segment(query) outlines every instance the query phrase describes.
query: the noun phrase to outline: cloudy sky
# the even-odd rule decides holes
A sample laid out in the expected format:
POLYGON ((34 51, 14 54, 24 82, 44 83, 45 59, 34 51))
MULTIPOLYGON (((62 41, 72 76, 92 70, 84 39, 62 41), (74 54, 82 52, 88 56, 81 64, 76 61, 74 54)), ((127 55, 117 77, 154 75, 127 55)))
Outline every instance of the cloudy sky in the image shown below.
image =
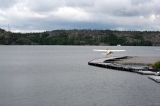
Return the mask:
POLYGON ((8 29, 8 25, 11 31, 31 32, 35 31, 39 31, 59 29, 102 29, 125 30, 156 30, 160 31, 160 0, 0 0, 0 28, 8 29))

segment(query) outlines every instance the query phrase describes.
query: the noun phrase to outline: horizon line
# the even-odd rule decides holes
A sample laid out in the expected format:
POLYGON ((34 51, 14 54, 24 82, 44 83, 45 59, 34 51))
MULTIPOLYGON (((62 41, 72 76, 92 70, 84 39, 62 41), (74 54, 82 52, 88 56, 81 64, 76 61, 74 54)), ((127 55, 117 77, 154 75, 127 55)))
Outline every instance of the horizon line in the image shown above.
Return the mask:
POLYGON ((25 30, 13 30, 9 29, 11 30, 7 30, 4 28, 0 28, 2 30, 7 31, 5 32, 18 33, 41 33, 45 32, 58 31, 62 31, 63 30, 67 31, 71 30, 69 31, 74 30, 80 30, 78 31, 83 30, 89 30, 94 31, 92 30, 103 31, 108 31, 106 30, 111 31, 127 32, 160 32, 160 30, 127 30, 113 29, 105 29, 101 28, 103 29, 93 28, 71 28, 69 29, 65 28, 67 29, 63 28, 56 29, 50 30, 29 30, 31 31, 27 30, 29 31, 25 30))

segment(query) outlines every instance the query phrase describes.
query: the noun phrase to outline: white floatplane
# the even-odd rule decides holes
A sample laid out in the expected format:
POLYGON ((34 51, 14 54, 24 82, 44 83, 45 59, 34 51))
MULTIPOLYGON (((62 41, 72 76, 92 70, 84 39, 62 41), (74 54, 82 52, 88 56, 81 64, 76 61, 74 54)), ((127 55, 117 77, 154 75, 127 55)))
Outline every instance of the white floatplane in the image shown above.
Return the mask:
POLYGON ((104 50, 98 49, 93 49, 93 51, 102 52, 104 52, 106 56, 107 56, 114 53, 115 52, 123 52, 127 50, 114 50, 108 49, 104 50))

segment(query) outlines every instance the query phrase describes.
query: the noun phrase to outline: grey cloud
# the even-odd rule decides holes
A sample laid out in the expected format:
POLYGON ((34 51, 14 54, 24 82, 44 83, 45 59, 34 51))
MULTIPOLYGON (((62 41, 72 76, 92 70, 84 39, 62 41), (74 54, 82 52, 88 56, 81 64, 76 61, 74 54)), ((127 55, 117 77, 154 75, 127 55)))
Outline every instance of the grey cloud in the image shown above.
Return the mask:
POLYGON ((66 6, 77 7, 90 7, 94 5, 94 0, 86 0, 88 1, 84 0, 78 0, 80 1, 76 0, 66 0, 65 3, 66 6))
POLYGON ((64 5, 64 1, 62 0, 28 0, 25 2, 25 6, 26 6, 32 10, 32 11, 41 12, 48 12, 53 10, 64 5))
POLYGON ((156 14, 160 15, 160 1, 158 0, 157 0, 154 5, 154 10, 155 14, 156 14))
POLYGON ((0 0, 0 9, 5 9, 11 7, 18 2, 16 1, 18 0, 0 0))
POLYGON ((77 7, 82 8, 89 7, 93 5, 94 5, 94 4, 93 0, 86 0, 88 1, 84 0, 79 1, 73 0, 41 0, 33 1, 27 0, 25 4, 25 5, 31 9, 32 11, 41 12, 47 12, 56 10, 58 8, 66 6, 67 7, 77 7))
POLYGON ((109 14, 109 15, 124 17, 128 17, 143 16, 148 16, 154 13, 154 11, 158 10, 157 9, 153 10, 155 7, 159 7, 154 5, 156 3, 150 1, 155 1, 153 0, 122 0, 123 2, 120 1, 116 3, 117 2, 110 3, 112 4, 107 3, 101 4, 98 6, 97 6, 94 8, 96 13, 109 14))
POLYGON ((80 1, 72 0, 4 0, 0 0, 0 25, 1 27, 5 26, 6 23, 11 25, 13 28, 11 29, 28 30, 51 30, 55 29, 80 28, 84 28, 107 29, 105 28, 112 29, 130 29, 128 30, 135 29, 151 29, 149 30, 155 29, 159 30, 160 27, 156 27, 154 28, 155 25, 158 26, 157 23, 160 23, 159 19, 153 19, 150 21, 149 17, 152 15, 160 15, 160 8, 159 4, 160 4, 159 0, 104 0, 78 0, 80 1), (67 14, 76 15, 80 15, 80 12, 83 12, 82 16, 78 16, 78 18, 81 17, 82 21, 72 20, 74 19, 67 14), (61 17, 54 15, 54 12, 59 12, 60 10, 60 15, 61 17), (91 18, 86 21, 82 19, 86 16, 90 16, 88 17, 91 18), (4 22, 1 18, 5 18, 5 16, 8 21, 9 22, 4 22), (145 28, 146 24, 151 27, 146 27, 145 28), (68 8, 67 12, 63 10, 66 9, 68 8), (1 12, 2 8, 4 12, 4 13, 1 12), (140 17, 141 15, 143 19, 138 18, 140 17), (12 9, 13 6, 17 8, 12 9), (4 8, 11 8, 9 10, 4 8), (21 13, 15 13, 18 12, 21 11, 21 13), (66 19, 66 15, 67 17, 69 19, 66 19), (33 16, 28 16, 28 15, 32 15, 33 16), (15 14, 10 14, 13 13, 15 14))
POLYGON ((155 0, 131 0, 131 4, 134 5, 144 4, 153 2, 155 0))
POLYGON ((114 12, 115 14, 115 15, 128 17, 137 16, 148 16, 149 15, 153 13, 151 12, 153 12, 151 7, 143 6, 144 7, 140 7, 134 6, 136 7, 132 7, 122 8, 114 12))

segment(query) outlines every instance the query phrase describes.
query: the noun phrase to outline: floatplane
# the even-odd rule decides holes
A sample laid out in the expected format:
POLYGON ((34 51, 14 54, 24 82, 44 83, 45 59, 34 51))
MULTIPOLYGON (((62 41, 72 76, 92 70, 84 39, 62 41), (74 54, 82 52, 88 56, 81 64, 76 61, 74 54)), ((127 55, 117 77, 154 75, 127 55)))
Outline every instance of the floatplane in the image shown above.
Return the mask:
POLYGON ((115 52, 123 52, 127 50, 117 50, 105 49, 106 50, 98 49, 93 49, 93 51, 100 52, 104 52, 106 56, 113 54, 115 52))

